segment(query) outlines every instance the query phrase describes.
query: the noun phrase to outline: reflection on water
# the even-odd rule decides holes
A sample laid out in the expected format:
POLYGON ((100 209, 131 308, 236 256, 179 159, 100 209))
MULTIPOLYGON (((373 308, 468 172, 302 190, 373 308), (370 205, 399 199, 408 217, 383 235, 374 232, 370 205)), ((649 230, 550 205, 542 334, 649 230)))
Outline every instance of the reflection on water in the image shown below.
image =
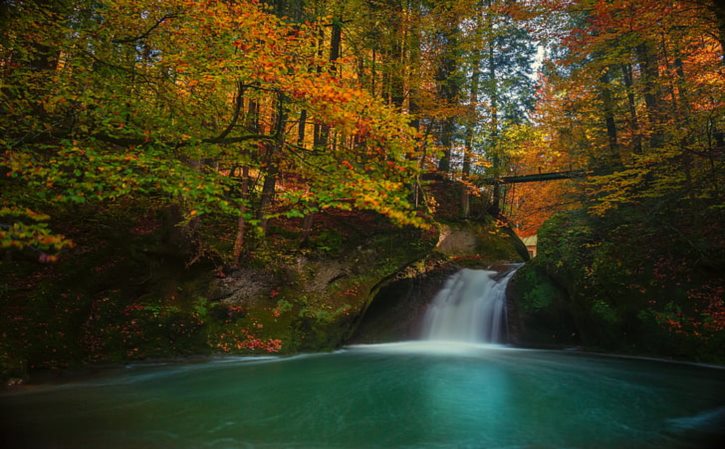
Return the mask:
POLYGON ((138 366, 81 383, 36 387, 0 394, 2 416, 0 447, 57 448, 341 448, 477 448, 520 447, 543 448, 661 448, 716 447, 725 423, 725 371, 671 363, 579 355, 565 352, 521 350, 497 346, 438 342, 415 342, 353 347, 337 353, 279 358, 238 358, 181 366, 138 366))

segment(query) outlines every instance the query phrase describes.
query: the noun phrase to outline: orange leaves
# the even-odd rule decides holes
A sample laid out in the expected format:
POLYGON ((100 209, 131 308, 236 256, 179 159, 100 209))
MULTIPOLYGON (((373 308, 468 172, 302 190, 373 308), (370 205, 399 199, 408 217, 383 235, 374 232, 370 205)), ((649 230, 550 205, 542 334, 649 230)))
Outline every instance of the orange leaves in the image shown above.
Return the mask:
POLYGON ((358 120, 355 126, 355 134, 361 138, 365 138, 370 133, 371 129, 370 122, 364 119, 358 119, 358 120))
MULTIPOLYGON (((282 340, 273 338, 265 339, 260 338, 254 335, 251 331, 246 328, 242 328, 238 333, 223 333, 219 335, 219 339, 215 344, 216 348, 224 352, 241 351, 250 351, 254 352, 261 351, 269 353, 275 353, 281 351, 283 343, 282 340)), ((257 322, 253 327, 258 329, 264 327, 257 322)))
POLYGON ((247 43, 247 42, 241 39, 236 39, 236 40, 232 42, 232 45, 239 49, 241 51, 246 51, 251 48, 251 45, 247 43))
POLYGON ((293 97, 308 100, 311 104, 320 106, 340 104, 345 104, 362 99, 365 96, 363 90, 345 86, 341 80, 326 74, 318 74, 306 75, 308 74, 288 79, 282 80, 290 90, 293 97))

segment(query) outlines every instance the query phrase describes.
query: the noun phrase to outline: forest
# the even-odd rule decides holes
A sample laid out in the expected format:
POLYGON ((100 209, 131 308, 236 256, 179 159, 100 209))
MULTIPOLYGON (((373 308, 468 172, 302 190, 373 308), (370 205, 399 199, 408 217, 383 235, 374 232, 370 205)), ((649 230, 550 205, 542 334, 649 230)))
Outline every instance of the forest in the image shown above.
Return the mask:
POLYGON ((707 0, 0 0, 0 446, 10 448, 336 448, 715 448, 725 436, 725 5, 707 0))
MULTIPOLYGON (((445 225, 484 224, 491 235, 538 236, 539 253, 518 276, 524 309, 535 315, 552 304, 552 290, 563 290, 565 307, 589 347, 722 362, 725 322, 724 152, 725 148, 725 10, 713 1, 495 0, 227 0, 5 0, 0 3, 1 32, 0 51, 0 224, 2 319, 0 359, 4 376, 22 376, 36 368, 204 352, 289 352, 340 345, 314 326, 345 326, 369 299, 360 279, 351 279, 330 298, 287 291, 290 265, 335 258, 372 239, 397 256, 381 255, 377 281, 427 252, 445 225), (267 297, 256 319, 253 304, 219 303, 205 287, 234 274, 258 279, 251 288, 267 297), (564 174, 546 182, 510 182, 520 175, 564 174), (307 346, 298 340, 305 331, 321 339, 307 346)), ((513 260, 495 253, 490 260, 513 260)))

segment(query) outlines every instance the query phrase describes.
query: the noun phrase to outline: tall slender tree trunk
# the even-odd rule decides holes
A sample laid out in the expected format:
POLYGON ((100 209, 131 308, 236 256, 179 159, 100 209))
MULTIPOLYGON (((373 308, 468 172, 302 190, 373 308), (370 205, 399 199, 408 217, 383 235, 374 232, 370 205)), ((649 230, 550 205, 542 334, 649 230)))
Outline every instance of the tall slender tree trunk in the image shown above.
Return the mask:
MULTIPOLYGON (((492 152, 492 166, 494 177, 497 178, 501 175, 501 157, 498 151, 498 91, 494 45, 495 41, 492 37, 488 47, 488 62, 489 80, 491 84, 490 107, 491 124, 489 145, 492 152)), ((497 182, 493 182, 492 203, 490 209, 491 216, 500 216, 501 192, 501 184, 497 182)), ((489 36, 493 36, 493 19, 489 17, 488 23, 489 31, 489 36)))
POLYGON ((314 221, 315 213, 313 212, 309 212, 304 216, 302 224, 302 231, 301 240, 303 244, 308 241, 311 234, 314 221))
MULTIPOLYGON (((316 147, 321 147, 326 146, 327 142, 327 137, 329 133, 328 127, 319 123, 315 123, 313 130, 313 145, 316 147)), ((318 32, 317 55, 320 60, 322 59, 324 53, 325 37, 324 29, 320 27, 318 32)), ((318 73, 322 73, 322 67, 317 68, 318 73)))
MULTIPOLYGON (((673 63, 675 68, 678 98, 679 102, 675 103, 676 107, 674 112, 675 116, 675 121, 680 123, 680 129, 690 129, 691 125, 690 121, 690 106, 688 98, 687 85, 684 67, 677 45, 673 49, 673 63)), ((685 176, 687 192, 690 199, 694 201, 695 190, 693 184, 693 177, 692 173, 693 167, 693 156, 689 149, 691 142, 691 136, 687 133, 680 138, 682 166, 685 176)), ((672 89, 673 102, 675 96, 674 87, 672 89)))
POLYGON ((674 64, 677 77, 677 86, 680 109, 679 111, 686 123, 690 121, 691 108, 688 91, 688 86, 680 50, 677 46, 673 49, 674 55, 674 64))
POLYGON ((341 54, 342 28, 343 19, 339 16, 333 17, 332 24, 331 41, 329 58, 330 62, 335 62, 340 58, 341 54))
POLYGON ((604 117, 607 131, 609 153, 609 160, 606 165, 615 167, 621 164, 614 107, 614 103, 610 87, 610 72, 608 67, 600 79, 600 96, 602 101, 604 117))
POLYGON ((635 50, 639 64, 644 88, 644 97, 649 119, 650 129, 650 146, 653 148, 660 148, 664 143, 663 124, 661 106, 661 98, 659 82, 659 75, 653 45, 648 42, 644 42, 635 47, 635 50))
MULTIPOLYGON (((471 162, 474 149, 473 145, 477 120, 477 110, 480 78, 481 74, 481 52, 477 50, 473 52, 472 64, 473 66, 471 76, 469 102, 469 115, 466 127, 465 145, 463 158, 462 175, 463 184, 461 197, 462 217, 467 218, 470 214, 470 196, 468 187, 465 182, 469 179, 471 168, 471 162)), ((482 45, 482 26, 481 13, 476 14, 476 26, 475 30, 476 40, 475 45, 482 45)))
POLYGON ((241 176, 241 186, 240 190, 241 198, 241 202, 239 211, 240 215, 238 219, 235 239, 233 247, 232 258, 233 264, 239 266, 240 258, 244 248, 246 225, 246 218, 247 210, 246 201, 248 200, 249 186, 249 166, 243 166, 241 176))
MULTIPOLYGON (((330 70, 333 75, 337 75, 337 70, 334 63, 338 60, 341 54, 342 28, 342 18, 338 15, 332 18, 331 30, 329 60, 332 64, 331 65, 330 70)), ((327 146, 329 139, 330 127, 323 124, 315 125, 314 134, 314 145, 317 146, 323 147, 327 146)), ((324 32, 320 31, 320 52, 322 51, 324 40, 324 32)))
MULTIPOLYGON (((241 201, 235 239, 232 251, 232 261, 234 265, 238 265, 240 257, 244 250, 246 229, 247 225, 246 217, 248 213, 249 189, 249 166, 245 165, 241 169, 241 182, 240 191, 241 201)), ((249 133, 258 134, 260 129, 259 122, 260 108, 258 100, 250 97, 247 103, 247 108, 243 122, 244 127, 249 133)), ((240 96, 239 100, 244 100, 240 96)))
POLYGON ((298 128, 297 145, 300 147, 304 147, 306 134, 307 110, 303 108, 300 112, 298 128))
POLYGON ((377 62, 377 52, 375 48, 373 48, 371 58, 371 71, 370 92, 373 97, 377 96, 376 95, 377 62))
POLYGON ((391 104, 391 76, 389 64, 390 59, 390 55, 388 51, 384 50, 380 52, 381 58, 381 66, 380 96, 386 103, 391 104))
POLYGON ((259 121, 259 117, 260 109, 259 102, 255 99, 251 98, 248 102, 247 113, 246 112, 244 123, 246 131, 247 130, 251 133, 258 134, 260 130, 259 121))
POLYGON ((455 126, 455 120, 451 117, 445 119, 442 125, 440 137, 440 142, 443 149, 443 155, 439 161, 438 170, 444 172, 450 172, 451 154, 451 150, 454 126, 455 126))
POLYGON ((632 136, 632 151, 636 154, 642 154, 642 148, 641 133, 636 108, 636 100, 633 85, 632 69, 630 64, 622 64, 621 67, 625 89, 626 89, 629 118, 630 131, 632 136))
MULTIPOLYGON (((453 78, 457 65, 455 53, 458 42, 456 35, 458 31, 457 28, 448 33, 445 37, 447 41, 447 47, 442 61, 437 74, 437 81, 439 85, 439 95, 445 100, 447 104, 451 104, 457 97, 459 88, 457 81, 453 78)), ((451 168, 451 161, 454 129, 456 121, 454 116, 448 116, 443 120, 440 131, 440 143, 443 148, 443 155, 439 161, 438 167, 439 171, 445 172, 449 172, 451 168)))
POLYGON ((267 229, 267 221, 266 214, 268 209, 272 202, 276 187, 276 182, 279 171, 279 156, 284 147, 285 139, 285 131, 287 118, 286 99, 284 95, 280 93, 277 96, 276 118, 275 125, 275 140, 268 148, 265 166, 263 167, 264 179, 260 200, 258 214, 258 218, 261 222, 261 227, 264 233, 267 229))
POLYGON ((390 3, 391 27, 393 30, 393 41, 391 54, 390 75, 390 101, 398 110, 402 110, 405 97, 404 92, 405 49, 406 29, 406 25, 403 19, 403 6, 401 0, 394 0, 390 3))
MULTIPOLYGON (((419 20, 416 17, 415 21, 411 19, 412 26, 408 33, 407 72, 407 81, 408 111, 412 117, 409 125, 417 130, 420 128, 420 120, 417 115, 420 109, 419 102, 419 89, 420 85, 419 80, 420 76, 421 56, 421 50, 420 46, 421 38, 421 32, 419 20)), ((420 14, 420 0, 408 0, 408 15, 420 14)))

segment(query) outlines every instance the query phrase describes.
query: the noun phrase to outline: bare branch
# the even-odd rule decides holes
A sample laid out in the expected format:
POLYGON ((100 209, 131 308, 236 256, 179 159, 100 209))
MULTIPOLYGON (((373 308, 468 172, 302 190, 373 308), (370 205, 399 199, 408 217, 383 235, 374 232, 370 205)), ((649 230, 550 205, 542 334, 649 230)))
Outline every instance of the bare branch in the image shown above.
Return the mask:
POLYGON ((222 139, 226 138, 236 125, 243 105, 243 97, 245 88, 240 80, 237 87, 237 94, 235 98, 235 108, 232 119, 227 127, 216 139, 222 139))
POLYGON ((143 33, 137 36, 133 37, 129 37, 121 39, 116 39, 112 40, 112 43, 119 44, 132 43, 140 41, 146 38, 157 28, 165 21, 169 19, 178 17, 178 13, 170 13, 163 16, 155 22, 156 23, 143 33))

